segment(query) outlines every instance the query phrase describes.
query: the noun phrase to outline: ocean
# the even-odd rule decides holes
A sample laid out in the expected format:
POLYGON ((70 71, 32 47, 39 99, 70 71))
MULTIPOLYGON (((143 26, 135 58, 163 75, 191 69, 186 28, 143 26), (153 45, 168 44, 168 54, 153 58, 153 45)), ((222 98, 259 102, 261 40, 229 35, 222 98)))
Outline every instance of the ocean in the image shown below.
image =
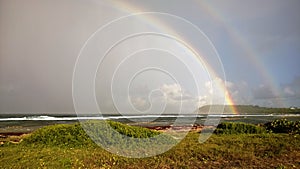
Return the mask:
POLYGON ((167 126, 172 125, 175 121, 179 119, 182 124, 190 124, 203 125, 208 118, 214 119, 220 119, 220 122, 225 121, 243 122, 255 124, 261 124, 269 122, 278 119, 286 118, 286 119, 295 121, 296 120, 300 120, 300 114, 286 114, 282 115, 278 114, 238 114, 216 114, 212 115, 202 114, 191 114, 179 115, 175 114, 151 115, 124 115, 106 114, 102 116, 96 115, 78 116, 75 114, 65 114, 49 113, 40 115, 36 114, 29 114, 16 113, 12 114, 0 114, 0 133, 29 133, 41 127, 49 125, 58 124, 63 124, 74 123, 79 121, 90 120, 112 120, 132 125, 149 127, 160 126, 167 126))

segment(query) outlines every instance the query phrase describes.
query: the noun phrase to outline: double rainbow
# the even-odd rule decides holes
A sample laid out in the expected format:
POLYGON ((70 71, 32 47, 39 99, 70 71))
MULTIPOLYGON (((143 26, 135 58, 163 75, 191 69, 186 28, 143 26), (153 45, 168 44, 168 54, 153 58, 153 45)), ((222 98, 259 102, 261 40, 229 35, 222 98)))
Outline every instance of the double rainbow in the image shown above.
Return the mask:
MULTIPOLYGON (((218 10, 211 4, 207 2, 202 1, 200 2, 196 2, 198 6, 201 6, 201 10, 204 10, 207 15, 219 23, 221 23, 235 42, 242 50, 246 51, 246 55, 245 59, 248 59, 248 62, 252 64, 257 71, 261 74, 268 86, 270 86, 272 92, 274 92, 275 96, 280 96, 279 89, 276 85, 275 81, 271 75, 271 73, 267 71, 266 67, 263 63, 258 57, 258 54, 246 38, 243 38, 242 34, 233 26, 225 22, 226 18, 226 14, 218 10)), ((120 1, 110 1, 111 7, 122 12, 131 14, 134 13, 139 13, 147 11, 141 7, 133 4, 120 1)), ((142 22, 146 22, 150 24, 154 25, 159 29, 161 29, 172 34, 177 34, 175 29, 162 22, 153 17, 144 15, 140 18, 142 22)), ((225 93, 225 103, 230 106, 232 113, 239 114, 235 106, 235 102, 227 88, 225 86, 227 85, 219 85, 220 89, 222 89, 225 93)), ((210 73, 214 73, 213 69, 209 65, 205 63, 200 64, 205 64, 206 68, 210 69, 210 73)), ((185 37, 177 36, 189 45, 188 41, 185 41, 185 37)), ((283 103, 279 102, 280 106, 284 106, 283 103)), ((193 50, 192 46, 188 46, 192 48, 193 50)))

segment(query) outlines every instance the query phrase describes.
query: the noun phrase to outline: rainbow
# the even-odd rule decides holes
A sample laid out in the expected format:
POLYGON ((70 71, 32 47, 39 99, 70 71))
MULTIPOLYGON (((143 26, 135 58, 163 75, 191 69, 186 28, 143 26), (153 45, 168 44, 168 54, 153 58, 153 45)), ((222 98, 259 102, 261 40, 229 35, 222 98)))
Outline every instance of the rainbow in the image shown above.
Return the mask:
MULTIPOLYGON (((218 22, 222 23, 222 24, 230 34, 233 38, 231 39, 235 40, 236 44, 239 44, 239 48, 242 48, 247 53, 247 57, 244 58, 248 59, 248 61, 254 65, 256 70, 260 73, 265 80, 265 82, 271 89, 271 90, 275 95, 276 96, 280 96, 280 91, 273 78, 271 73, 266 69, 266 65, 264 65, 262 61, 258 58, 258 54, 248 41, 247 41, 245 37, 244 39, 241 33, 231 25, 225 22, 226 18, 226 14, 219 11, 206 1, 201 1, 201 3, 199 2, 198 1, 199 5, 204 6, 204 11, 205 9, 207 14, 208 14, 218 22)), ((284 107, 284 103, 282 102, 276 102, 280 105, 278 106, 284 107)))
MULTIPOLYGON (((242 38, 241 33, 231 25, 225 22, 225 16, 227 15, 221 13, 217 10, 210 4, 206 2, 200 1, 198 5, 204 7, 203 10, 214 19, 219 22, 223 24, 223 25, 233 38, 239 46, 241 48, 247 52, 248 56, 247 58, 263 76, 271 87, 271 91, 276 92, 276 95, 279 95, 278 90, 270 73, 265 69, 265 65, 259 60, 258 55, 250 44, 246 39, 242 38)), ((111 7, 117 10, 130 14, 139 14, 145 13, 146 10, 140 7, 133 4, 127 3, 123 1, 110 1, 111 7)), ((144 16, 146 15, 140 17, 142 22, 148 22, 167 32, 178 35, 184 42, 188 43, 188 41, 184 41, 185 37, 180 37, 175 30, 164 23, 150 16, 144 16)), ((218 84, 219 88, 225 92, 225 104, 230 106, 231 110, 233 114, 239 114, 235 106, 236 105, 225 84, 226 82, 222 84, 218 84)), ((209 71, 215 75, 217 75, 210 65, 206 63, 202 59, 204 65, 209 71)), ((188 45, 189 49, 193 49, 189 43, 188 45)), ((199 61, 199 58, 195 59, 199 61)))

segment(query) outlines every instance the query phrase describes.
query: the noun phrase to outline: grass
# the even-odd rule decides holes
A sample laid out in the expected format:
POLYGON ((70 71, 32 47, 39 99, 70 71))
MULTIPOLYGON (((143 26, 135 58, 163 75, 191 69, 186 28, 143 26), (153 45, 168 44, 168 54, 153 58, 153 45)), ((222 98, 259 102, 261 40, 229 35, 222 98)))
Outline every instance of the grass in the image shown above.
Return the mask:
MULTIPOLYGON (((79 146, 94 145, 96 144, 89 138, 92 137, 98 138, 100 137, 104 137, 98 141, 104 142, 108 142, 111 144, 120 144, 120 140, 128 136, 130 138, 148 138, 160 135, 160 132, 152 130, 145 128, 134 126, 130 126, 118 122, 110 121, 104 122, 106 121, 90 121, 80 124, 81 123, 70 124, 59 124, 51 126, 47 126, 39 129, 33 133, 28 137, 24 138, 22 144, 29 144, 33 145, 36 144, 40 145, 61 146, 75 147, 79 146), (120 132, 120 135, 115 135, 120 132), (84 126, 85 130, 81 127, 84 126), (112 128, 113 130, 109 130, 112 128)), ((172 139, 170 138, 164 138, 167 139, 172 139)))
POLYGON ((219 134, 260 134, 265 133, 268 131, 263 127, 252 124, 250 124, 239 122, 224 122, 220 124, 219 124, 214 132, 214 133, 219 134))
MULTIPOLYGON (((300 168, 300 142, 299 135, 267 133, 255 134, 213 134, 205 143, 201 144, 198 141, 199 137, 199 133, 195 132, 191 132, 177 145, 170 150, 157 156, 139 159, 135 158, 127 158, 118 156, 107 151, 93 143, 88 137, 84 136, 84 132, 80 130, 76 124, 70 125, 58 125, 44 128, 28 136, 19 144, 14 144, 8 142, 0 147, 0 160, 1 168, 275 168, 300 168), (60 141, 54 144, 49 141, 55 136, 58 131, 62 132, 59 136, 60 141), (49 140, 39 142, 36 137, 52 138, 49 140), (68 133, 78 132, 81 137, 72 134, 68 135, 68 133), (69 139, 82 139, 78 142, 73 142, 69 139), (68 144, 64 144, 67 140, 68 144)), ((130 130, 144 131, 146 129, 133 128, 126 129, 127 127, 117 123, 122 130, 124 135, 132 132, 130 130)), ((141 135, 134 135, 134 137, 141 137, 141 135)), ((146 131, 152 133, 147 128, 146 131)), ((154 135, 159 133, 153 132, 154 135)))
POLYGON ((290 121, 286 119, 279 119, 268 123, 264 124, 264 126, 266 129, 275 133, 281 133, 296 134, 300 134, 300 121, 290 121))
POLYGON ((152 154, 156 154, 163 151, 168 149, 178 142, 170 136, 157 131, 151 130, 145 128, 134 126, 129 126, 118 122, 110 121, 94 121, 88 121, 81 124, 77 123, 73 124, 62 124, 44 127, 38 130, 27 137, 26 136, 20 144, 34 146, 43 146, 70 147, 80 147, 84 148, 89 147, 98 147, 99 144, 106 149, 117 154, 121 154, 125 156, 132 157, 150 156, 152 154), (80 126, 84 126, 83 128, 80 126))

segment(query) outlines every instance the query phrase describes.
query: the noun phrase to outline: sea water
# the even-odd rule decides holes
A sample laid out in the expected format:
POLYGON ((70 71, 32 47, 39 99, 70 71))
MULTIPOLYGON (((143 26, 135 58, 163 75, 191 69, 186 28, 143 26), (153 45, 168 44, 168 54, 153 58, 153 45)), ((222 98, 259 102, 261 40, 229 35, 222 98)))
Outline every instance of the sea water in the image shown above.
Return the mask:
POLYGON ((36 114, 12 113, 8 114, 0 114, 0 133, 4 133, 17 132, 24 133, 31 132, 41 127, 49 125, 58 124, 63 124, 74 123, 79 121, 92 120, 112 120, 129 124, 129 125, 148 126, 167 126, 171 125, 176 122, 180 121, 183 125, 188 124, 194 124, 203 125, 207 119, 220 119, 220 122, 224 121, 228 121, 243 122, 255 124, 263 124, 272 121, 276 119, 280 119, 284 118, 290 120, 300 120, 300 114, 238 114, 188 114, 165 114, 161 115, 157 114, 141 115, 133 114, 135 115, 126 115, 106 114, 102 115, 96 114, 91 114, 82 116, 77 116, 76 114, 64 113, 50 113, 36 114))

